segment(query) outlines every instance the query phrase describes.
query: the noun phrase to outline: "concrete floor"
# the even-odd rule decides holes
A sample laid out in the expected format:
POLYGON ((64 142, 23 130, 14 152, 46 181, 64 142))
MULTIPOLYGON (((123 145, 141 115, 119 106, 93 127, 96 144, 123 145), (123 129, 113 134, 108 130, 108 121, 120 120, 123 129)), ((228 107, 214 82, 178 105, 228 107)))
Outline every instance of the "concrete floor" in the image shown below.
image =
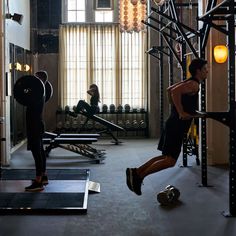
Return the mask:
MULTIPOLYGON (((157 140, 145 139, 139 139, 137 140, 123 140, 122 145, 117 145, 111 144, 109 140, 101 140, 93 146, 99 149, 106 149, 107 156, 103 164, 79 163, 80 159, 78 155, 63 150, 58 148, 52 151, 51 156, 48 160, 48 168, 85 168, 90 169, 91 175, 90 180, 101 183, 101 193, 97 194, 90 194, 88 201, 88 211, 86 215, 10 215, 0 216, 0 236, 41 236, 39 235, 48 236, 75 236, 94 236, 130 236, 134 235, 143 236, 180 236, 184 235, 191 236, 232 236, 236 235, 236 218, 225 218, 220 212, 229 210, 228 184, 229 180, 227 168, 211 167, 208 168, 208 183, 214 187, 199 187, 198 184, 201 183, 201 167, 197 166, 194 157, 189 157, 189 163, 192 167, 184 168, 180 168, 182 161, 180 156, 179 161, 175 167, 152 175, 145 179, 142 189, 142 196, 138 196, 129 191, 125 183, 125 169, 128 167, 135 167, 152 157, 160 153, 155 149, 157 140), (159 205, 156 199, 156 194, 169 184, 175 185, 181 191, 180 202, 174 207, 163 207, 159 205)), ((31 154, 24 147, 12 154, 11 168, 33 168, 34 166, 31 154)))

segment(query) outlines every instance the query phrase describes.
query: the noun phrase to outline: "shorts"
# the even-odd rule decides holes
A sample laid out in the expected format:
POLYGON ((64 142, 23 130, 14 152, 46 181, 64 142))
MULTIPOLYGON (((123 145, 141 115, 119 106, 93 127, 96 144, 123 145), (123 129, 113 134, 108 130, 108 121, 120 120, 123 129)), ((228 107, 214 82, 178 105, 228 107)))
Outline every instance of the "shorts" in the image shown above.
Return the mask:
POLYGON ((191 125, 192 121, 192 119, 188 120, 183 120, 179 119, 176 115, 171 115, 167 120, 158 145, 158 149, 161 151, 163 155, 167 155, 170 156, 176 160, 177 160, 181 151, 181 149, 183 142, 184 134, 187 133, 191 125))

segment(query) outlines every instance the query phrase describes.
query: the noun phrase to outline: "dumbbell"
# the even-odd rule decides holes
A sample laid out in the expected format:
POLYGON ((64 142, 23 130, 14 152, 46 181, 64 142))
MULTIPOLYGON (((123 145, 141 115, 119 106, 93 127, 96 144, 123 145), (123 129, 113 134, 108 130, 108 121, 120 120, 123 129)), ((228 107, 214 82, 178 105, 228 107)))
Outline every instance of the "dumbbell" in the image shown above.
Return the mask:
POLYGON ((108 106, 105 104, 103 104, 102 108, 102 112, 105 113, 107 113, 108 109, 108 106))
POLYGON ((45 103, 46 102, 52 97, 53 93, 53 88, 50 82, 48 81, 44 84, 40 79, 35 76, 31 75, 26 75, 19 78, 14 85, 13 91, 14 97, 21 105, 30 107, 32 106, 36 106, 41 103, 44 98, 45 103))
POLYGON ((167 185, 169 186, 166 186, 164 191, 159 192, 157 195, 157 201, 162 205, 166 206, 176 203, 180 196, 180 191, 175 187, 171 185, 167 185))

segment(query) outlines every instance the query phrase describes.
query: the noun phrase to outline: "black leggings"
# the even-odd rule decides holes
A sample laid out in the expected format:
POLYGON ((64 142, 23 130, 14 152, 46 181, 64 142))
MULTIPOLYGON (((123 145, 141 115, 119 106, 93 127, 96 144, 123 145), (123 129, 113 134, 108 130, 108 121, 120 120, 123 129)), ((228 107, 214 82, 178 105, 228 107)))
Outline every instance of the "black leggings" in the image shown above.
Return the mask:
POLYGON ((46 170, 46 157, 45 152, 43 146, 42 139, 38 139, 36 140, 32 140, 31 143, 31 150, 35 163, 36 172, 36 176, 42 176, 43 172, 44 174, 46 170))
POLYGON ((91 115, 93 115, 97 112, 96 111, 97 108, 88 104, 88 103, 83 100, 80 100, 77 105, 75 112, 78 113, 83 110, 86 110, 87 113, 91 115))

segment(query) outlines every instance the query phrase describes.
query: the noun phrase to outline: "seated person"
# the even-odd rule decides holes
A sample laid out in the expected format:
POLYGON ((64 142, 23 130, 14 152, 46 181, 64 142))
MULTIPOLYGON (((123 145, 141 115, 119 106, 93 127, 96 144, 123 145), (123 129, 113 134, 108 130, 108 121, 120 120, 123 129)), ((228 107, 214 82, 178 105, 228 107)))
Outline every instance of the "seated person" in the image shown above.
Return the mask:
POLYGON ((75 114, 76 113, 86 112, 90 115, 94 115, 98 110, 98 104, 100 101, 100 97, 99 90, 96 84, 91 84, 88 91, 86 92, 91 96, 90 100, 90 104, 89 104, 83 100, 80 100, 77 105, 75 109, 74 109, 75 113, 70 112, 69 114, 73 116, 75 116, 75 114))

